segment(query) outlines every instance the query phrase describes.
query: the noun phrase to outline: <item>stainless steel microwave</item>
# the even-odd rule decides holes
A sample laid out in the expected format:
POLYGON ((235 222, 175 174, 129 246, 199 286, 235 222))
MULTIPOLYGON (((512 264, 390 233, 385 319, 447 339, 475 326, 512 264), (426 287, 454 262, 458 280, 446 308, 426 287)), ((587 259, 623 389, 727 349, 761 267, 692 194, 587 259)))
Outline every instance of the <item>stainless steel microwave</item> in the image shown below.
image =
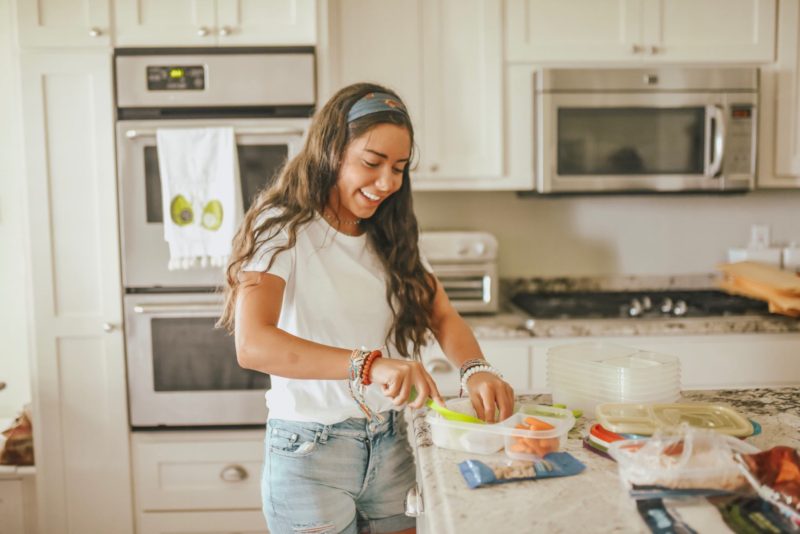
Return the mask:
POLYGON ((652 69, 543 69, 537 72, 534 86, 536 183, 538 193, 669 192, 698 191, 708 192, 745 191, 754 188, 757 142, 758 71, 754 68, 698 68, 661 67, 652 69))

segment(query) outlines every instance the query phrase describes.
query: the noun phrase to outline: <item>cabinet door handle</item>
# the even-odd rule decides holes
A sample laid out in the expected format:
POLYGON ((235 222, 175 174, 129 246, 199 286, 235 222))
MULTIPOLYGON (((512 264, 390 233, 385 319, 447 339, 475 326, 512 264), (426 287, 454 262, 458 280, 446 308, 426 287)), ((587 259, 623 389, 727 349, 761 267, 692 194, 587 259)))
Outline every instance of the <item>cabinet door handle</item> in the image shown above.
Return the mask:
POLYGON ((243 481, 247 479, 249 475, 246 469, 239 465, 228 465, 221 471, 220 476, 221 479, 226 482, 239 482, 243 481))
POLYGON ((445 373, 451 371, 452 367, 445 359, 437 358, 433 359, 425 365, 425 369, 430 373, 445 373))
POLYGON ((116 325, 115 325, 111 323, 107 322, 102 325, 103 329, 106 333, 110 333, 114 331, 116 329, 116 325))
POLYGON ((661 52, 661 50, 658 46, 652 45, 649 50, 651 55, 653 55, 657 54, 661 52))
POLYGON ((102 30, 96 27, 91 27, 88 33, 90 37, 98 37, 102 35, 102 30))
POLYGON ((405 515, 411 517, 418 517, 424 513, 424 507, 421 492, 416 484, 409 489, 405 498, 405 515))
POLYGON ((637 54, 641 53, 644 51, 644 47, 638 44, 633 44, 631 48, 632 53, 637 54))
POLYGON ((224 26, 219 29, 219 35, 224 37, 229 35, 233 33, 233 29, 228 26, 224 26))
POLYGON ((205 26, 198 27, 197 34, 199 37, 203 37, 208 36, 210 32, 209 28, 205 26))
POLYGON ((437 172, 439 169, 439 165, 434 163, 430 165, 430 171, 433 172, 437 172))

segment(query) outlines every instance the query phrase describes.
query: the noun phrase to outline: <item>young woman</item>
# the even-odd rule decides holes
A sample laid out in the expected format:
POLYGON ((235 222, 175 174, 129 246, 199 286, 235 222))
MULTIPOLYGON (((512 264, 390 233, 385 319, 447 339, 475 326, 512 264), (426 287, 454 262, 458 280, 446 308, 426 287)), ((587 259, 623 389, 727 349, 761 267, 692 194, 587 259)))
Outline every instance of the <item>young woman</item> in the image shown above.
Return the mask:
POLYGON ((226 307, 220 323, 234 330, 239 365, 271 375, 265 461, 262 484, 264 511, 271 532, 414 532, 415 519, 404 516, 402 503, 416 476, 401 414, 404 405, 419 409, 429 397, 443 404, 435 382, 419 361, 419 353, 432 332, 448 358, 461 368, 464 386, 478 415, 488 421, 511 416, 514 391, 484 359, 476 340, 419 254, 417 220, 413 214, 409 174, 414 134, 406 108, 396 94, 378 85, 356 84, 340 90, 314 117, 303 152, 287 163, 274 185, 262 192, 244 218, 227 271, 226 307))

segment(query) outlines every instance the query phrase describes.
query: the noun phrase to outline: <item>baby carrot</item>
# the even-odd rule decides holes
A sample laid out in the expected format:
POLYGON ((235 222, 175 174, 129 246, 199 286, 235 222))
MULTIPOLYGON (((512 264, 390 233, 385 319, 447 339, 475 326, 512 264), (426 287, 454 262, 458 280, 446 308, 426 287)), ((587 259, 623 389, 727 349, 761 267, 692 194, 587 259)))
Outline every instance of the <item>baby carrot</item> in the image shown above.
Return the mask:
POLYGON ((526 417, 524 422, 529 425, 531 430, 541 431, 544 430, 553 430, 554 426, 546 422, 533 417, 526 417))

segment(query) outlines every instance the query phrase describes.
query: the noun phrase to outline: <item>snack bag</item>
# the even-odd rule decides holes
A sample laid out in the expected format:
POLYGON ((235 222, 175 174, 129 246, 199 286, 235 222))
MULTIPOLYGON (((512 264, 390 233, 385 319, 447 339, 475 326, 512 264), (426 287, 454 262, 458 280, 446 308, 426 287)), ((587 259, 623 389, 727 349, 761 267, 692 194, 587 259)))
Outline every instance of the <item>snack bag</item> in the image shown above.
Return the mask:
POLYGON ((763 452, 752 454, 740 454, 735 457, 747 480, 763 499, 774 505, 790 518, 796 525, 800 526, 800 456, 797 450, 784 446, 778 446, 763 452))
POLYGON ((734 459, 734 452, 753 453, 758 449, 738 439, 711 431, 690 427, 684 424, 667 432, 658 432, 650 439, 616 441, 608 445, 608 452, 618 463, 620 477, 628 486, 655 486, 672 489, 709 489, 733 491, 747 484, 734 459))
POLYGON ((546 455, 541 461, 517 461, 511 460, 487 463, 476 460, 467 460, 459 464, 460 471, 470 489, 488 485, 492 485, 527 480, 533 480, 576 475, 585 469, 585 465, 566 452, 554 452, 546 455))

